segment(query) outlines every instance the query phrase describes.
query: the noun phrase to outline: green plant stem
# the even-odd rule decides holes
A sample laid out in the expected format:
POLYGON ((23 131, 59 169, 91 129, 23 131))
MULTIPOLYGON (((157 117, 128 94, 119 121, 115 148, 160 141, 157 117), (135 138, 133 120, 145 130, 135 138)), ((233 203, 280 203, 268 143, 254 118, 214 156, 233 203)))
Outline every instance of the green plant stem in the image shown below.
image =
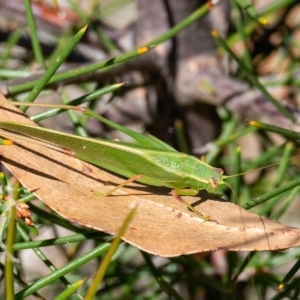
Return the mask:
MULTIPOLYGON (((100 97, 108 93, 114 92, 115 91, 122 87, 126 83, 117 83, 119 84, 114 84, 97 90, 90 93, 77 98, 69 102, 68 105, 76 106, 81 104, 95 100, 100 97)), ((35 122, 38 122, 45 119, 52 117, 61 113, 65 112, 65 110, 56 108, 55 108, 43 112, 37 115, 31 116, 33 117, 29 118, 35 122)))
MULTIPOLYGON (((12 50, 16 45, 20 39, 21 37, 21 30, 19 29, 15 29, 17 30, 12 31, 7 39, 4 44, 4 48, 2 54, 0 58, 1 59, 1 63, 0 64, 1 68, 5 68, 8 60, 10 59, 12 50)), ((11 74, 15 74, 12 76, 15 77, 24 76, 24 72, 28 74, 25 76, 30 76, 31 72, 20 70, 22 71, 9 69, 7 70, 1 69, 0 72, 0 77, 8 77, 13 75, 11 74)))
MULTIPOLYGON (((126 53, 117 57, 113 58, 107 60, 92 64, 88 64, 77 69, 74 69, 56 74, 52 76, 52 78, 47 83, 50 84, 58 82, 72 78, 78 76, 93 72, 101 69, 102 73, 110 70, 118 64, 126 61, 134 57, 147 53, 150 47, 142 47, 126 53)), ((32 81, 19 84, 6 88, 9 95, 13 95, 30 90, 38 83, 40 79, 37 79, 32 81)))
POLYGON ((161 288, 170 298, 170 299, 181 300, 183 300, 182 299, 178 293, 172 286, 172 285, 162 278, 162 277, 158 269, 154 266, 148 253, 141 251, 141 253, 148 267, 155 278, 155 279, 161 288))
MULTIPOLYGON (((72 231, 76 232, 80 232, 85 231, 85 228, 79 228, 74 225, 71 223, 55 214, 48 212, 36 206, 31 203, 28 203, 31 212, 32 212, 36 214, 40 217, 44 219, 53 224, 56 224, 72 231)), ((87 233, 89 229, 86 229, 86 231, 87 233)))
POLYGON ((109 243, 104 243, 91 251, 77 258, 56 271, 55 271, 44 277, 39 279, 19 292, 15 296, 15 300, 20 300, 25 298, 54 281, 68 273, 76 269, 86 263, 99 256, 107 251, 110 245, 109 243))
MULTIPOLYGON (((103 237, 103 234, 100 232, 87 232, 89 233, 77 234, 60 238, 57 238, 39 241, 30 241, 19 243, 15 243, 13 246, 13 250, 16 251, 27 249, 30 249, 39 247, 43 247, 59 245, 67 244, 71 243, 80 242, 92 239, 97 239, 103 237)), ((2 249, 0 249, 1 253, 2 249)))
POLYGON ((29 202, 37 198, 36 197, 36 196, 32 194, 27 194, 27 195, 19 199, 18 198, 18 202, 25 202, 23 203, 29 202))
MULTIPOLYGON (((239 203, 239 199, 241 184, 242 177, 240 176, 238 176, 233 178, 233 181, 231 185, 234 192, 231 193, 230 202, 240 205, 242 205, 239 203)), ((232 149, 233 155, 233 164, 234 168, 233 170, 233 174, 237 174, 241 173, 241 151, 240 147, 235 147, 235 145, 234 144, 234 149, 232 149)))
MULTIPOLYGON (((32 249, 40 259, 40 260, 44 262, 47 267, 53 272, 57 271, 57 269, 54 265, 39 248, 32 248, 32 249)), ((31 241, 25 230, 19 224, 18 228, 18 232, 23 239, 27 242, 31 241)), ((58 279, 60 279, 62 283, 66 286, 70 285, 69 281, 63 276, 62 276, 58 279)))
POLYGON ((27 21, 29 26, 29 29, 31 37, 32 46, 34 54, 35 57, 37 62, 46 69, 46 65, 44 60, 42 51, 38 36, 37 31, 36 25, 32 9, 30 0, 23 0, 26 14, 27 21))
POLYGON ((293 189, 286 198, 282 204, 281 202, 281 207, 275 212, 277 213, 273 215, 272 220, 277 221, 287 210, 290 206, 293 199, 294 201, 295 197, 299 194, 300 188, 300 187, 296 187, 298 188, 293 189))
POLYGON ((288 118, 293 121, 295 121, 295 119, 293 115, 283 106, 268 92, 264 85, 263 85, 259 82, 257 78, 247 67, 243 62, 231 49, 227 44, 219 35, 214 29, 212 33, 216 40, 226 51, 238 64, 240 69, 244 72, 248 79, 262 94, 273 106, 277 108, 278 111, 288 118))
POLYGON ((296 179, 296 180, 291 181, 283 186, 276 188, 269 192, 243 205, 244 210, 245 209, 249 209, 254 207, 278 195, 294 188, 300 185, 300 179, 296 179))
POLYGON ((77 289, 81 287, 88 277, 85 277, 85 278, 76 282, 71 285, 59 295, 57 297, 56 296, 54 300, 63 300, 70 299, 70 298, 77 290, 77 289))
POLYGON ((294 277, 300 268, 300 258, 293 266, 283 279, 280 284, 278 289, 281 290, 285 287, 290 280, 294 277))
POLYGON ((136 212, 137 208, 136 205, 129 213, 123 223, 118 233, 118 234, 111 244, 110 248, 105 257, 101 263, 98 269, 93 281, 90 286, 85 297, 85 300, 92 300, 97 291, 97 290, 103 279, 105 275, 107 269, 113 256, 117 249, 122 237, 125 233, 136 212))
MULTIPOLYGON (((49 67, 42 77, 40 78, 24 102, 33 102, 47 84, 51 78, 57 70, 66 59, 75 47, 79 42, 83 36, 87 28, 87 25, 78 31, 78 32, 69 43, 67 47, 61 52, 49 67)), ((28 108, 26 107, 19 108, 25 112, 28 108)))
MULTIPOLYGON (((26 102, 32 102, 36 97, 39 93, 40 86, 44 87, 47 83, 49 84, 57 82, 81 75, 101 69, 104 71, 108 71, 117 64, 127 60, 135 56, 145 53, 147 51, 140 52, 141 47, 118 57, 87 66, 72 70, 64 72, 55 75, 48 73, 46 79, 46 72, 41 79, 35 80, 14 86, 8 87, 8 94, 11 95, 16 94, 27 91, 33 88, 37 90, 34 92, 32 91, 26 100, 26 102), (41 82, 42 78, 45 78, 42 80, 47 82, 45 83, 41 82)), ((173 37, 179 32, 184 29, 197 20, 206 13, 207 13, 212 6, 210 2, 205 4, 181 22, 164 34, 148 43, 148 46, 155 45, 173 37)), ((62 55, 61 53, 60 58, 63 62, 62 55)), ((51 68, 55 68, 51 64, 51 68)))
POLYGON ((246 10, 250 17, 252 17, 255 21, 259 22, 264 25, 267 24, 267 20, 264 18, 260 17, 259 13, 256 10, 248 1, 244 0, 233 0, 240 6, 245 10, 246 10))
POLYGON ((10 215, 10 219, 7 230, 6 252, 5 261, 5 281, 6 295, 6 299, 14 299, 14 274, 13 269, 14 265, 13 258, 13 246, 15 238, 16 226, 16 218, 15 220, 16 213, 16 209, 15 205, 12 205, 10 211, 9 210, 10 215))
POLYGON ((231 0, 230 3, 232 7, 232 8, 236 13, 237 17, 236 18, 235 24, 239 35, 243 44, 243 54, 242 59, 245 65, 249 70, 253 72, 252 62, 251 61, 251 57, 247 43, 246 33, 245 31, 244 24, 242 18, 242 12, 237 2, 237 0, 231 0))
POLYGON ((146 44, 149 45, 155 45, 163 42, 169 39, 170 39, 189 26, 196 21, 201 17, 207 13, 212 7, 213 6, 210 1, 203 5, 197 10, 191 14, 186 18, 182 21, 170 29, 165 33, 146 44))
POLYGON ((253 258, 257 253, 258 252, 252 251, 254 252, 250 252, 244 259, 242 263, 237 269, 233 275, 231 280, 234 284, 236 282, 238 278, 245 269, 247 265, 250 265, 250 263, 253 258))
POLYGON ((248 123, 252 126, 256 127, 260 129, 276 133, 280 134, 288 138, 300 140, 300 134, 297 132, 279 127, 264 123, 256 121, 249 121, 248 123))

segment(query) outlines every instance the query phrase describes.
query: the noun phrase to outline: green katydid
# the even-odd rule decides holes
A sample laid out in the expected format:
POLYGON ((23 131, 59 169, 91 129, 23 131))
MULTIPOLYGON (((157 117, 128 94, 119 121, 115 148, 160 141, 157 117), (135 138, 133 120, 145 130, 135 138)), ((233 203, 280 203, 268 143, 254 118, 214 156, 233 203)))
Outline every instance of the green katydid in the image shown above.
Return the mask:
MULTIPOLYGON (((0 104, 7 105, 52 107, 63 109, 70 109, 80 111, 86 115, 94 118, 122 132, 133 138, 137 144, 99 139, 93 139, 59 132, 52 130, 26 124, 13 122, 0 122, 0 128, 25 136, 44 142, 46 146, 51 147, 49 143, 58 147, 62 147, 61 151, 65 153, 103 168, 123 176, 130 178, 124 185, 133 180, 149 185, 156 186, 164 186, 172 189, 171 194, 178 200, 183 201, 178 195, 189 195, 193 196, 198 194, 199 190, 206 190, 210 193, 214 192, 218 186, 224 184, 229 185, 223 181, 231 176, 225 176, 222 169, 213 167, 208 164, 204 161, 183 153, 178 152, 173 148, 160 140, 152 136, 146 136, 117 124, 99 115, 88 109, 78 106, 56 105, 6 102, 0 104)), ((119 186, 108 193, 109 194, 118 188, 119 186)), ((188 205, 194 212, 196 211, 188 205)))

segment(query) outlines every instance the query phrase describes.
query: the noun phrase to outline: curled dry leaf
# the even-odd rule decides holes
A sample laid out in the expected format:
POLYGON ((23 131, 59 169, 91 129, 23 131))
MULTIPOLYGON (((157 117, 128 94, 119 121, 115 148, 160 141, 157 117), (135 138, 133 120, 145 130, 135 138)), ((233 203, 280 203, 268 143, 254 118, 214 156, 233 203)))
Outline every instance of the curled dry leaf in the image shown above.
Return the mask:
MULTIPOLYGON (((300 245, 300 230, 266 219, 242 209, 221 199, 213 199, 205 198, 205 193, 201 197, 184 197, 188 202, 197 203, 196 208, 203 214, 215 221, 205 221, 194 215, 182 204, 169 195, 169 189, 148 187, 138 184, 132 184, 116 191, 113 196, 105 197, 98 197, 93 195, 93 190, 104 192, 125 180, 87 163, 34 143, 18 140, 14 146, 0 146, 1 161, 25 187, 60 215, 69 220, 113 235, 117 233, 133 204, 139 203, 137 212, 123 239, 143 250, 158 255, 170 257, 185 254, 222 249, 235 251, 242 250, 278 250, 300 245)), ((3 105, 0 108, 0 121, 15 121, 33 124, 32 122, 15 107, 3 105)), ((1 130, 1 137, 10 138, 8 133, 1 130)), ((5 101, 5 97, 1 96, 0 101, 5 101)))

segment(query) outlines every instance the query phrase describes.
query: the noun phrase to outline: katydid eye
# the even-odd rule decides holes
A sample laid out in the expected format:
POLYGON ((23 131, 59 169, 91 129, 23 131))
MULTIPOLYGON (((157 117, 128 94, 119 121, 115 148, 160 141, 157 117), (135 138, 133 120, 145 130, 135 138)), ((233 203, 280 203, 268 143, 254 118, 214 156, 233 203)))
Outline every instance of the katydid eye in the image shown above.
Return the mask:
POLYGON ((217 170, 220 175, 224 175, 224 170, 221 168, 217 168, 217 170))

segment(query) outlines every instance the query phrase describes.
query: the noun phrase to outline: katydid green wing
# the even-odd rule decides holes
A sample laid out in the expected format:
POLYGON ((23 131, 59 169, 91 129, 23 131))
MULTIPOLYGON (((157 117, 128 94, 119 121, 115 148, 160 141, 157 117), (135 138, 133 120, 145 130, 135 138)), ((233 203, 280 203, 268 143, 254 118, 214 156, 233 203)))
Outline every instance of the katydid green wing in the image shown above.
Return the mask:
POLYGON ((35 126, 12 122, 1 122, 0 127, 21 134, 39 139, 43 141, 49 142, 69 150, 72 156, 91 163, 123 176, 130 178, 136 175, 143 175, 138 181, 150 185, 168 187, 174 189, 190 188, 195 190, 206 189, 210 192, 212 188, 209 180, 214 177, 218 184, 222 184, 222 177, 216 169, 201 161, 189 155, 175 151, 157 148, 157 141, 153 142, 153 147, 137 145, 132 143, 128 143, 81 137, 35 126))

